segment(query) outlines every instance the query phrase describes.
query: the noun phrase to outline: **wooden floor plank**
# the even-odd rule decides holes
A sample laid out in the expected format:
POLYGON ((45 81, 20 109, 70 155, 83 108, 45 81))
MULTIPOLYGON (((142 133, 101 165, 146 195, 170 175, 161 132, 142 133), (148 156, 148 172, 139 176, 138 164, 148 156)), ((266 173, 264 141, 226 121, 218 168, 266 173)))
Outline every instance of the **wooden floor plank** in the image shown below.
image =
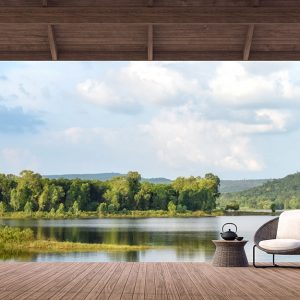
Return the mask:
POLYGON ((137 264, 139 265, 138 273, 135 287, 134 292, 135 295, 138 295, 138 297, 141 297, 142 294, 143 296, 145 292, 146 276, 146 263, 141 263, 137 264))
POLYGON ((171 264, 166 264, 166 266, 168 270, 170 275, 171 275, 171 279, 174 283, 175 288, 176 288, 179 299, 185 300, 185 299, 189 300, 193 299, 189 296, 189 294, 185 286, 185 283, 183 283, 175 268, 175 263, 171 264))
POLYGON ((154 264, 146 264, 145 285, 145 299, 149 299, 153 296, 155 296, 155 286, 154 269, 154 264))
POLYGON ((100 293, 103 299, 108 299, 112 290, 113 287, 116 282, 115 282, 122 271, 122 267, 120 263, 112 263, 112 268, 110 272, 106 272, 102 278, 100 282, 99 280, 94 287, 89 293, 89 294, 86 299, 94 299, 100 296, 100 293))
POLYGON ((125 294, 126 295, 133 295, 134 293, 135 288, 137 280, 137 278, 139 270, 139 265, 138 263, 134 263, 132 266, 130 276, 129 276, 123 291, 124 296, 121 297, 126 298, 125 294))
POLYGON ((6 285, 7 290, 8 290, 4 298, 7 300, 19 298, 22 299, 24 294, 25 294, 33 290, 39 283, 41 279, 45 276, 49 276, 53 271, 54 265, 50 263, 51 264, 40 264, 39 263, 38 268, 31 268, 29 267, 24 276, 16 281, 17 280, 13 280, 10 284, 6 285), (36 274, 39 274, 39 277, 36 276, 36 274))
POLYGON ((172 279, 172 277, 168 270, 167 263, 162 263, 161 266, 162 264, 163 275, 165 279, 166 285, 166 290, 168 298, 168 299, 175 300, 180 300, 179 296, 177 292, 177 290, 172 279))
POLYGON ((124 267, 124 268, 118 280, 115 285, 109 298, 109 299, 113 300, 117 299, 121 299, 122 295, 123 295, 124 289, 128 280, 130 276, 133 263, 123 263, 124 267))
POLYGON ((0 263, 0 299, 7 300, 14 299, 21 300, 54 299, 67 300, 71 299, 132 300, 179 300, 183 299, 200 300, 250 300, 254 299, 279 300, 300 300, 300 269, 256 269, 252 267, 246 268, 218 268, 202 263, 9 263, 0 263))
POLYGON ((96 264, 83 264, 83 266, 81 266, 81 270, 79 274, 72 280, 63 286, 56 294, 52 296, 51 300, 57 300, 65 298, 63 297, 70 298, 68 294, 75 296, 77 288, 80 289, 82 285, 86 283, 85 278, 86 277, 96 268, 96 264))

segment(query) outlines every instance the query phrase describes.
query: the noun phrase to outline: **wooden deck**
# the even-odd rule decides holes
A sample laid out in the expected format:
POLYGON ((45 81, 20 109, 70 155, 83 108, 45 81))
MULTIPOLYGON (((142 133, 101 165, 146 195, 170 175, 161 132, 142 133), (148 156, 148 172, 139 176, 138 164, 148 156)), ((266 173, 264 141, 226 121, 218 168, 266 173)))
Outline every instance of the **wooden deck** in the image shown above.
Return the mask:
POLYGON ((300 269, 256 269, 252 267, 246 268, 215 268, 208 264, 198 263, 0 263, 0 299, 102 299, 191 299, 195 300, 208 299, 245 300, 260 299, 283 299, 287 300, 300 299, 300 269))

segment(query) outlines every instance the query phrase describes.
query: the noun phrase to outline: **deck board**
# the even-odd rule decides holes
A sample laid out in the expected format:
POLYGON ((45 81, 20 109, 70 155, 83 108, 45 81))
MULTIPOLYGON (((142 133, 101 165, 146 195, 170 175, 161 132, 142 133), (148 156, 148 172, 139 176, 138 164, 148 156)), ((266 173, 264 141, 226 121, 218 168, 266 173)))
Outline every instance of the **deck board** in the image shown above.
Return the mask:
POLYGON ((205 263, 81 263, 52 263, 0 263, 0 299, 28 299, 71 299, 150 300, 156 299, 163 300, 179 300, 183 299, 192 300, 233 300, 241 299, 245 300, 256 299, 299 299, 300 291, 300 269, 256 269, 252 267, 246 268, 217 268, 205 263))

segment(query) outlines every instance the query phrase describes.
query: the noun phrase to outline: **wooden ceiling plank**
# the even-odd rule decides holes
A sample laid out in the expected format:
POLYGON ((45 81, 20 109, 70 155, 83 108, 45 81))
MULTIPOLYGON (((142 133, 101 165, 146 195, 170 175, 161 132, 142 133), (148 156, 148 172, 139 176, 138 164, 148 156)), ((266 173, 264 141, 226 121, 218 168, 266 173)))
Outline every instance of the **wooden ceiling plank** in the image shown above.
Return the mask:
POLYGON ((243 56, 243 60, 247 61, 248 60, 249 60, 250 53, 251 49, 252 41, 253 41, 254 25, 252 24, 250 24, 248 28, 246 37, 244 47, 243 56))
POLYGON ((260 6, 260 0, 253 0, 253 6, 256 7, 260 6))
POLYGON ((47 7, 48 5, 48 0, 42 0, 42 5, 43 7, 47 7))
POLYGON ((81 23, 89 24, 158 24, 244 24, 300 24, 300 6, 296 7, 198 7, 153 7, 107 7, 103 8, 95 7, 49 7, 45 9, 42 7, 0 7, 0 24, 8 23, 23 24, 29 23, 36 24, 83 24, 81 23))
POLYGON ((56 42, 55 38, 54 27, 53 25, 48 25, 48 36, 50 49, 52 60, 54 61, 58 60, 58 54, 56 42))
POLYGON ((154 25, 150 24, 148 26, 148 54, 147 58, 148 56, 148 61, 152 61, 153 59, 153 26, 154 25))
POLYGON ((148 6, 151 7, 154 5, 154 0, 148 0, 148 6))

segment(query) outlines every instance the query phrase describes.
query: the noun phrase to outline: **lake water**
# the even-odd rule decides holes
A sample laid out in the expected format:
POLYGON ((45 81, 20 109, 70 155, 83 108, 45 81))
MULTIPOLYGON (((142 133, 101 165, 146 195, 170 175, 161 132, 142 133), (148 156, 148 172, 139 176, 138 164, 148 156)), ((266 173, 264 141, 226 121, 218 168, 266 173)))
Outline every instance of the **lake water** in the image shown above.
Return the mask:
MULTIPOLYGON (((79 253, 72 253, 62 254, 58 253, 44 254, 38 254, 27 256, 1 259, 19 261, 76 261, 97 262, 128 261, 150 262, 159 261, 170 262, 168 261, 211 262, 215 249, 211 240, 220 238, 220 232, 223 224, 229 222, 235 223, 238 227, 238 234, 249 241, 245 248, 249 261, 252 261, 252 255, 253 237, 256 230, 264 223, 274 217, 271 216, 222 216, 220 217, 184 218, 157 218, 135 219, 86 219, 64 220, 0 220, 0 224, 23 228, 31 228, 35 233, 38 238, 49 238, 64 241, 91 243, 124 244, 133 245, 142 245, 163 246, 159 249, 155 249, 138 251, 79 253)), ((271 261, 271 256, 260 252, 256 258, 261 261, 271 261)), ((286 257, 282 256, 277 259, 283 261, 297 261, 298 257, 286 257)))

